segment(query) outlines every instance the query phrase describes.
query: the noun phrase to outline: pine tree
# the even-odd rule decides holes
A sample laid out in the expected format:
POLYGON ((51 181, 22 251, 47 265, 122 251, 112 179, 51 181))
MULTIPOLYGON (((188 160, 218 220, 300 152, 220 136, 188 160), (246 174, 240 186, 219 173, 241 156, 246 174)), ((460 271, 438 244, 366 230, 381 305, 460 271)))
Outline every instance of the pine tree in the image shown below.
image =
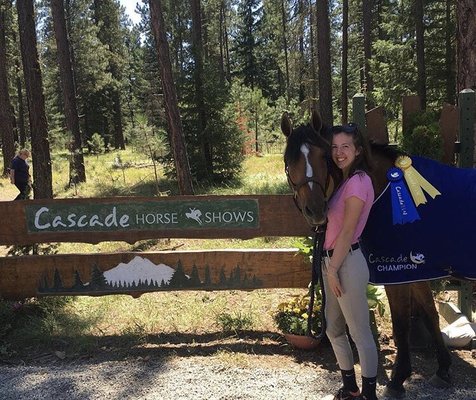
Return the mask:
POLYGON ((70 183, 86 182, 86 178, 83 154, 82 149, 82 143, 76 99, 76 92, 74 75, 70 51, 70 43, 66 27, 65 13, 63 0, 51 0, 51 5, 57 48, 58 64, 59 64, 66 119, 66 125, 68 130, 72 136, 71 147, 72 157, 70 163, 70 183))
POLYGON ((75 289, 82 289, 83 287, 84 286, 80 276, 79 272, 76 270, 74 274, 74 282, 72 288, 75 289))
POLYGON ((34 13, 33 0, 16 1, 19 24, 21 48, 28 103, 31 134, 31 138, 34 186, 34 198, 52 198, 52 177, 50 149, 48 139, 48 128, 45 110, 45 104, 43 90, 43 85, 37 47, 34 13))
POLYGON ((13 126, 14 116, 12 110, 13 108, 10 100, 7 67, 6 29, 7 17, 6 19, 7 10, 6 6, 2 4, 0 6, 0 127, 2 144, 3 166, 2 175, 6 175, 11 161, 15 155, 13 126))
POLYGON ((102 289, 106 287, 107 286, 107 282, 102 271, 101 271, 97 265, 92 266, 91 274, 90 287, 94 289, 102 289))
POLYGON ((191 287, 199 287, 203 284, 202 283, 199 276, 198 269, 196 265, 193 265, 191 274, 189 282, 191 287))
POLYGON ((64 290, 62 281, 61 276, 57 268, 55 268, 54 274, 53 285, 53 289, 57 290, 55 291, 61 291, 63 288, 64 290))

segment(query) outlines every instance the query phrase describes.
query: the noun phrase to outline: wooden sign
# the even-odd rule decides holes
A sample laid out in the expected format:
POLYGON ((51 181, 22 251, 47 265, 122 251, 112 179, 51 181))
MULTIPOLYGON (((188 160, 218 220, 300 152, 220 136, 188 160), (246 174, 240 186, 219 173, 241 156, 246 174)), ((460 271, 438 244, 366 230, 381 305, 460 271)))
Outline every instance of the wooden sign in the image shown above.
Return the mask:
POLYGON ((0 202, 0 220, 8 222, 0 225, 0 245, 25 245, 48 242, 75 242, 98 243, 102 241, 119 240, 134 244, 137 240, 156 238, 250 238, 266 236, 305 236, 313 233, 295 206, 291 195, 255 196, 184 196, 153 198, 139 198, 135 197, 119 198, 35 200, 0 202))
POLYGON ((2 272, 0 283, 0 296, 5 299, 16 300, 28 297, 59 295, 93 295, 128 294, 137 297, 146 292, 181 290, 210 290, 276 288, 297 287, 307 287, 311 277, 309 260, 292 249, 269 250, 233 250, 170 252, 79 254, 9 257, 0 257, 0 268, 2 272))
MULTIPOLYGON (((161 238, 250 238, 268 236, 311 236, 313 232, 295 206, 292 195, 269 195, 263 196, 185 196, 154 198, 111 198, 35 200, 0 202, 0 244, 26 245, 49 242, 76 242, 97 243, 103 241, 120 240, 132 243, 142 239, 161 238)), ((296 254, 297 249, 277 250, 231 250, 145 253, 69 254, 11 257, 0 257, 0 297, 12 300, 38 296, 129 294, 137 297, 146 292, 178 290, 208 290, 306 287, 311 277, 309 260, 296 254)))
POLYGON ((215 202, 213 199, 188 201, 180 200, 161 202, 132 201, 125 203, 94 203, 90 202, 73 204, 67 203, 41 204, 26 204, 25 208, 27 229, 29 233, 56 232, 90 232, 129 231, 139 230, 200 229, 219 228, 223 229, 240 228, 259 229, 259 218, 258 199, 221 199, 215 202))

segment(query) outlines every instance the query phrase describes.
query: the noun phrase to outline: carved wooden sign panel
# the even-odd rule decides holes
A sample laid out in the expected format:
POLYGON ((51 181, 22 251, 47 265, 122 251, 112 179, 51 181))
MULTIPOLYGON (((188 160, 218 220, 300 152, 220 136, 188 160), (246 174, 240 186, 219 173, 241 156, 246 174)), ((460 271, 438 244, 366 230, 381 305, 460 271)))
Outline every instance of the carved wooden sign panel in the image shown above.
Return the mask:
POLYGON ((251 238, 267 236, 306 236, 313 233, 295 206, 291 195, 242 195, 238 196, 174 196, 155 198, 134 197, 38 200, 0 202, 0 221, 13 222, 0 224, 0 245, 27 245, 36 243, 59 242, 75 242, 98 243, 103 241, 120 240, 133 243, 143 239, 160 238, 251 238))
POLYGON ((94 203, 66 204, 59 203, 49 204, 27 204, 25 208, 28 231, 32 233, 45 232, 71 232, 108 231, 124 231, 148 229, 194 229, 219 228, 223 229, 238 228, 258 228, 260 216, 257 199, 221 199, 220 201, 206 200, 187 201, 179 200, 168 202, 137 202, 100 204, 94 203))
POLYGON ((297 255, 294 249, 281 249, 259 250, 227 250, 152 252, 140 253, 71 254, 57 255, 6 257, 0 258, 0 267, 2 271, 0 282, 0 295, 6 299, 19 299, 27 297, 51 295, 98 295, 127 293, 136 296, 146 292, 180 290, 211 290, 301 287, 306 287, 310 279, 310 265, 305 257, 297 255))

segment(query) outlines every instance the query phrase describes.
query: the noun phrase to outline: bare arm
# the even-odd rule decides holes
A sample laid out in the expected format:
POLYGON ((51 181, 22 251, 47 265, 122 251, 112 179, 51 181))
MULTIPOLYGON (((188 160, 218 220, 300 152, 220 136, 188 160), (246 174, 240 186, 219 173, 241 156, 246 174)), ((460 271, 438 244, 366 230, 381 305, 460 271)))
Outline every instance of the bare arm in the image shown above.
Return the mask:
POLYGON ((329 285, 338 298, 343 292, 338 276, 338 271, 348 253, 352 243, 352 239, 358 223, 358 221, 364 206, 364 201, 354 196, 345 199, 344 220, 343 227, 339 233, 336 240, 333 254, 329 263, 328 269, 329 285))

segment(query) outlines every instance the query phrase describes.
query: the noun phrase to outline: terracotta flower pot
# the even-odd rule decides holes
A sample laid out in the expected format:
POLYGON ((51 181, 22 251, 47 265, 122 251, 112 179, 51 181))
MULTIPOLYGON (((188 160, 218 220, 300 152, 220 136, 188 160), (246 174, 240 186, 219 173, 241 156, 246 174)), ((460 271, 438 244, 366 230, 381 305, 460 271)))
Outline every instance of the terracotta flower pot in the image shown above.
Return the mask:
POLYGON ((298 349, 305 350, 311 350, 316 349, 320 342, 321 341, 310 336, 304 335, 284 334, 284 336, 288 342, 289 343, 294 347, 298 349))

